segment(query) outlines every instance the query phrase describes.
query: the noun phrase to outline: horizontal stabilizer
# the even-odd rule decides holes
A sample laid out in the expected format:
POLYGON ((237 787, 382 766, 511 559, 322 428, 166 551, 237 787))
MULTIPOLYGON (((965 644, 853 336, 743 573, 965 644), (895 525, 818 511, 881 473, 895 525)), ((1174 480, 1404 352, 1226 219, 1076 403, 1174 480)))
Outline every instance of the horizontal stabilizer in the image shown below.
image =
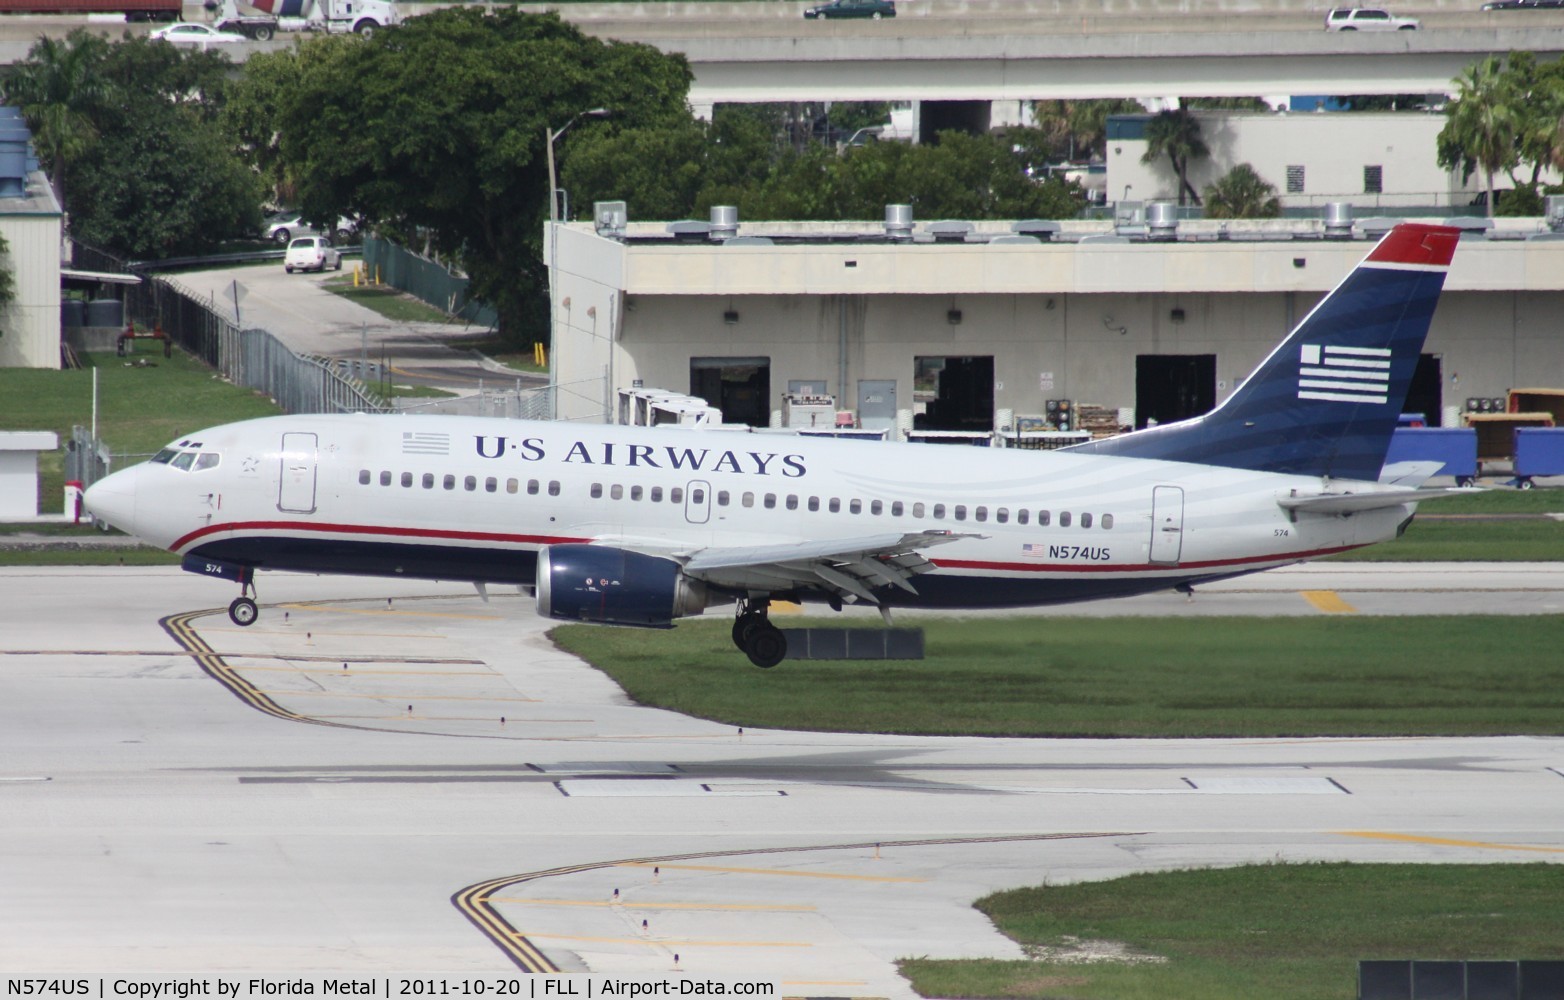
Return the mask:
POLYGON ((1398 489, 1363 492, 1324 493, 1305 495, 1291 495, 1278 498, 1277 504, 1288 511, 1321 514, 1346 514, 1456 496, 1483 493, 1481 488, 1466 488, 1422 489, 1398 489))

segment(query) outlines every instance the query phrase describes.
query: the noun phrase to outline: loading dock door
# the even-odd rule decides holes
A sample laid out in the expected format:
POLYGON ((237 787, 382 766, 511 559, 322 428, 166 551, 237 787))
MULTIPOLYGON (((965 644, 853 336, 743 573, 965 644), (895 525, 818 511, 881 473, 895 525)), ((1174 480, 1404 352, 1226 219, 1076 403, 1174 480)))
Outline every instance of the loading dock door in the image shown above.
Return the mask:
POLYGON ((1152 532, 1149 561, 1154 564, 1177 565, 1180 559, 1182 538, 1184 492, 1181 488, 1169 486, 1156 486, 1153 495, 1152 532))
POLYGON ((314 513, 316 506, 317 450, 317 435, 313 433, 290 432, 283 435, 280 459, 280 482, 278 507, 280 511, 306 514, 314 513))

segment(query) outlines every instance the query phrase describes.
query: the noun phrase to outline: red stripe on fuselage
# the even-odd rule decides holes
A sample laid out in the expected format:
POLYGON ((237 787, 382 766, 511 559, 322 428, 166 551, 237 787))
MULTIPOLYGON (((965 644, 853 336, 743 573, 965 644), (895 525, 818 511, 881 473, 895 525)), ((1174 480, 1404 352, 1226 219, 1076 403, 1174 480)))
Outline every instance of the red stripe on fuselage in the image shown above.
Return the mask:
POLYGON ((353 534, 450 541, 494 542, 523 545, 540 545, 591 542, 589 538, 531 535, 390 526, 284 521, 258 521, 209 525, 181 537, 169 547, 170 551, 179 552, 197 541, 210 535, 227 532, 273 531, 353 534))
MULTIPOLYGON (((179 552, 205 537, 225 532, 299 532, 352 534, 443 541, 471 541, 526 545, 589 543, 592 539, 581 537, 528 535, 375 525, 334 524, 294 521, 258 521, 211 525, 185 535, 170 546, 170 551, 179 552)), ((1215 569, 1274 562, 1279 564, 1317 558, 1362 547, 1350 545, 1295 553, 1277 553, 1231 559, 1179 563, 1170 565, 1142 564, 1110 564, 1092 565, 1017 563, 973 560, 931 559, 940 569, 1022 573, 1119 573, 1172 572, 1215 569)))

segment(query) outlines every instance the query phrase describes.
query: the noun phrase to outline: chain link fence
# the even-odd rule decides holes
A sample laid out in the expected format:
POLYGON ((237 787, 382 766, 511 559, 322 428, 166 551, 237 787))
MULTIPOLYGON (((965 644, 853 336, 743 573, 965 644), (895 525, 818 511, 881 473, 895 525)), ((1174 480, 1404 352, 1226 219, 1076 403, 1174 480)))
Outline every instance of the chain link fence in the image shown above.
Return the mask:
POLYGON ((467 298, 468 279, 454 274, 445 266, 388 241, 375 238, 366 238, 363 242, 363 260, 372 279, 408 293, 449 315, 457 316, 474 325, 492 328, 497 326, 498 316, 492 307, 467 298))

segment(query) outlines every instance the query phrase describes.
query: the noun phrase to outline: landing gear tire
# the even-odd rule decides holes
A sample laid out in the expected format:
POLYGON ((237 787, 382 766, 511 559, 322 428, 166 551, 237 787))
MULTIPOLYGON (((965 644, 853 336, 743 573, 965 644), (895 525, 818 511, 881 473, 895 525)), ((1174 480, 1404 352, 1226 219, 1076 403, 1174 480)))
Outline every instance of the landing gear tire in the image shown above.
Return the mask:
POLYGON ((762 668, 770 668, 776 666, 787 656, 787 640, 781 630, 764 621, 748 635, 744 651, 755 666, 762 668))
POLYGON ((751 613, 739 616, 734 623, 732 631, 733 642, 739 650, 747 652, 750 638, 757 629, 767 625, 767 620, 763 615, 751 613))
POLYGON ((253 624, 258 618, 258 607, 255 601, 247 597, 238 597, 230 605, 228 611, 229 616, 233 623, 242 627, 247 627, 253 624))

